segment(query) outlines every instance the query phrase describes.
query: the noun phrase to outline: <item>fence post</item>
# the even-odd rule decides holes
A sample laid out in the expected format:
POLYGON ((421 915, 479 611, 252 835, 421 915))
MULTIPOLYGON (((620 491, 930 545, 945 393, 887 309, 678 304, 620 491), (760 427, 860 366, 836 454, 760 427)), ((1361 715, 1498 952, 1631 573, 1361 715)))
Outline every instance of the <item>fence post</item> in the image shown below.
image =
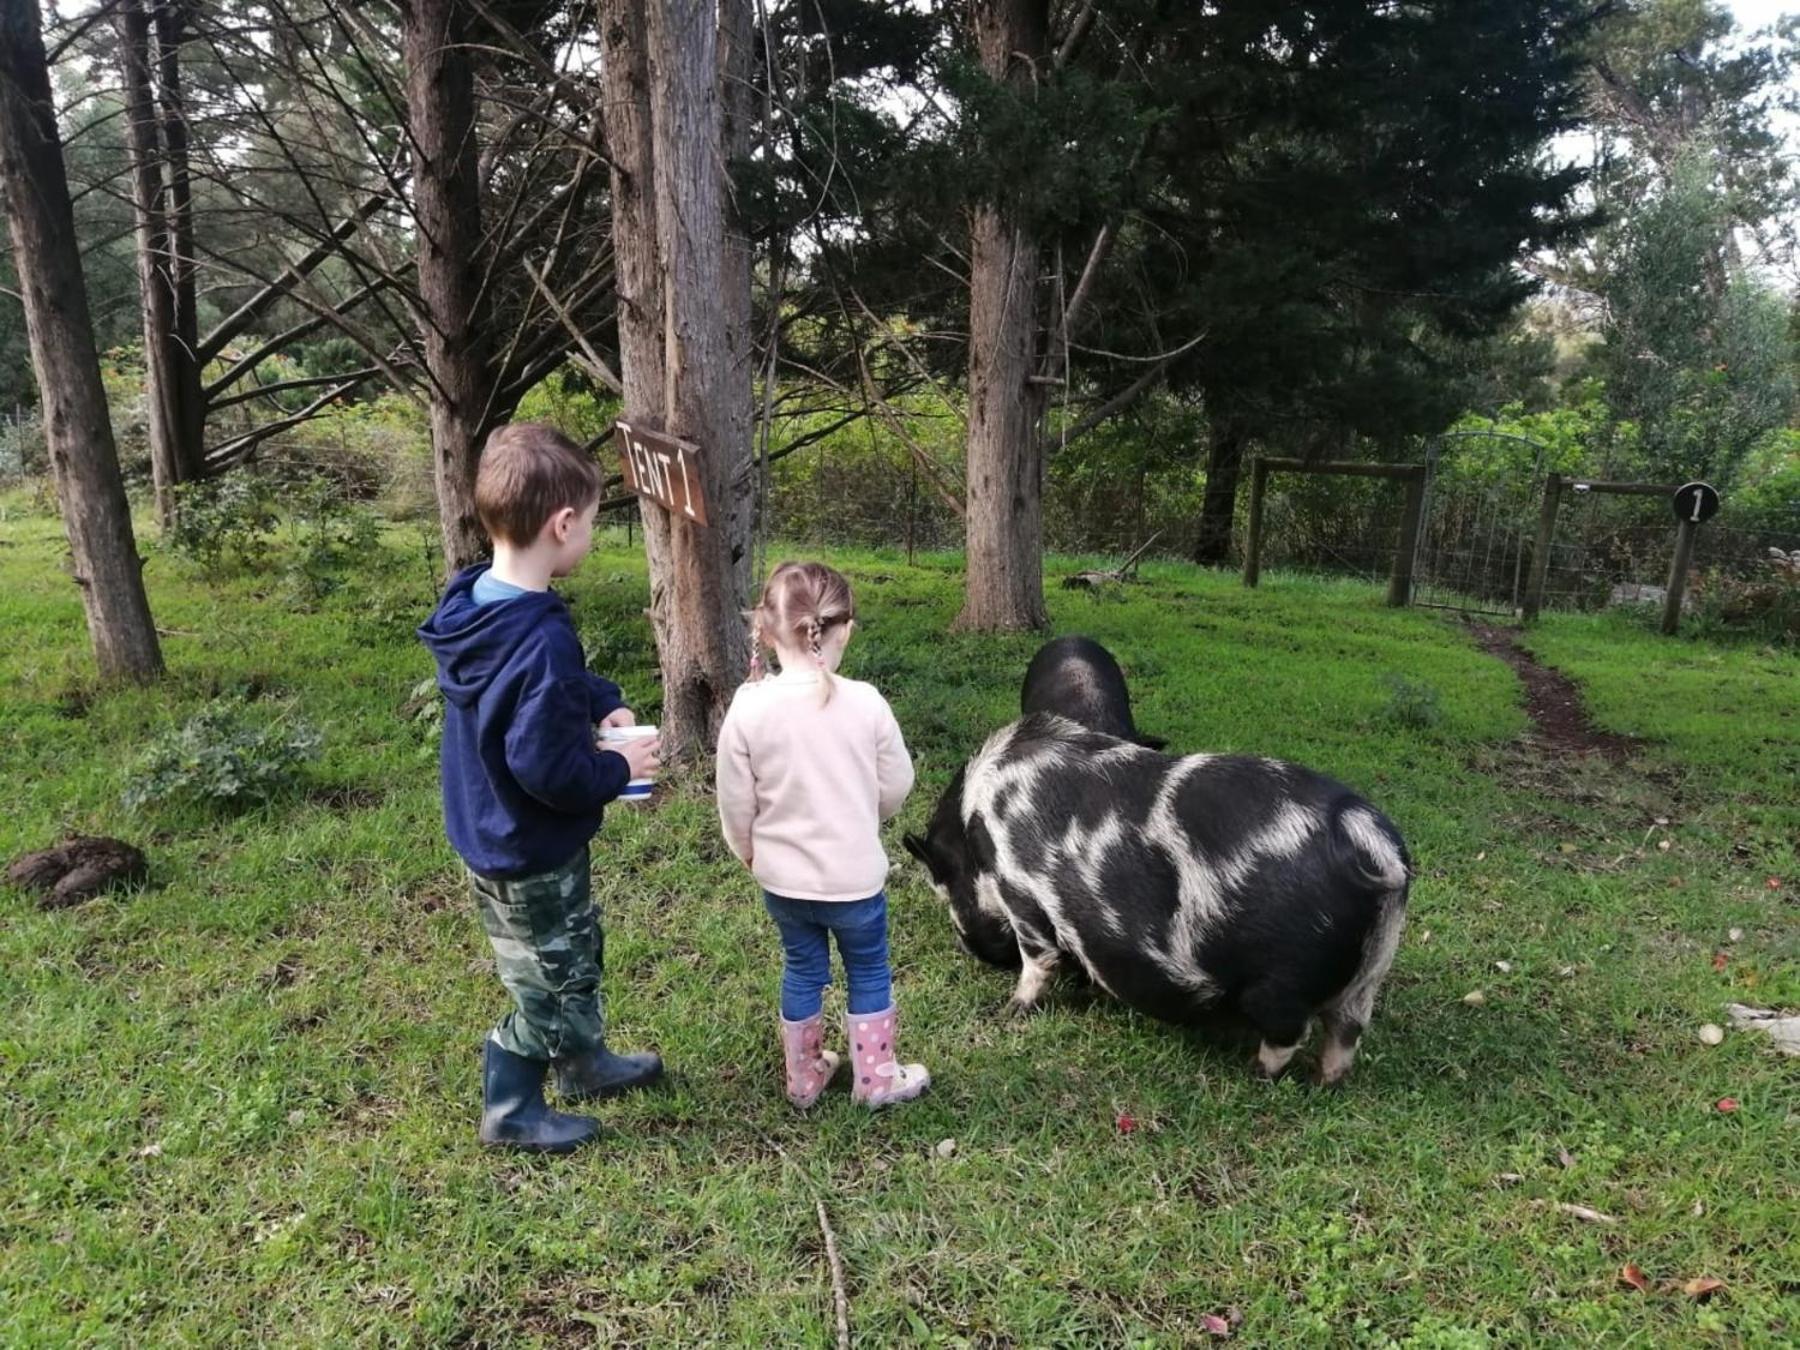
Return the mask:
POLYGON ((1692 519, 1684 518, 1679 521, 1674 556, 1668 580, 1661 630, 1664 635, 1673 635, 1677 632, 1693 547, 1696 524, 1692 519))
POLYGON ((1523 620, 1528 623, 1536 620, 1541 610, 1563 480, 1559 474, 1551 473, 1546 478, 1537 532, 1533 547, 1530 579, 1523 602, 1523 620))
POLYGON ((1263 455, 1253 457, 1251 465, 1251 479, 1244 567, 1244 584, 1252 589, 1257 586, 1259 578, 1264 496, 1268 467, 1263 455))
POLYGON ((1414 562, 1422 520, 1427 467, 1421 464, 1415 473, 1406 478, 1406 492, 1397 550, 1390 579, 1387 602, 1390 607, 1404 607, 1410 603, 1414 562))

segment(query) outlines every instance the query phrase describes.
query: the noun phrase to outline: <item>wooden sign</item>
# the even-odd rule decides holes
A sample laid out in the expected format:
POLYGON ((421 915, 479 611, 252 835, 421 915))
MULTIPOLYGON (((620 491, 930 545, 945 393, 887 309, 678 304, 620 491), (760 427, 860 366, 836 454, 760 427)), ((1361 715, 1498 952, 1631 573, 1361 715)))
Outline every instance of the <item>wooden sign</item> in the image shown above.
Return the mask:
POLYGON ((616 438, 620 453, 625 485, 640 495, 650 498, 672 512, 703 526, 710 525, 702 490, 699 446, 653 431, 637 430, 622 420, 615 422, 616 438))
POLYGON ((1706 522, 1718 511, 1720 504, 1719 494, 1713 487, 1703 482, 1689 482, 1676 490, 1672 498, 1672 507, 1677 520, 1696 524, 1706 522))

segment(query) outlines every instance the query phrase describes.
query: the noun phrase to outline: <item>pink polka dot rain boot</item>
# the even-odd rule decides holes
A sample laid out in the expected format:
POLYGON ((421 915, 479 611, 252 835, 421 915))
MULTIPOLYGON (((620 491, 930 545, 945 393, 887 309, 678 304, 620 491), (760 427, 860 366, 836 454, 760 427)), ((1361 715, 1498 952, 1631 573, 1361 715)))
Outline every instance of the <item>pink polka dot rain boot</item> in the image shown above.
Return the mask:
POLYGON ((930 1084, 930 1075, 921 1064, 901 1064, 896 1061, 897 1027, 897 1007, 892 1006, 878 1013, 846 1014, 846 1026, 854 1074, 852 1100, 874 1108, 909 1101, 920 1095, 930 1084))
POLYGON ((799 1021, 780 1020, 781 1038, 786 1068, 787 1095, 792 1104, 803 1110, 812 1106, 832 1079, 840 1063, 840 1056, 822 1048, 823 1012, 799 1021))

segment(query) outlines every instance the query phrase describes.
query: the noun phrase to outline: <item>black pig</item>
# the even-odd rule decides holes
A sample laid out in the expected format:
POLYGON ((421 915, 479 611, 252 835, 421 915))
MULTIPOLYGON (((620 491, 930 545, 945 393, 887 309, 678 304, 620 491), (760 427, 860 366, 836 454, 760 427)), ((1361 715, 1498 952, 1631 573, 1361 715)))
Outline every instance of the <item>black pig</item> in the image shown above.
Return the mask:
POLYGON ((1124 675, 1115 658, 1103 645, 1087 637, 1071 636, 1051 640, 1038 651, 1027 668, 1021 695, 1022 714, 1049 713, 1065 717, 1090 729, 1157 749, 1164 747, 1163 739, 1139 735, 1135 726, 1124 675))
POLYGON ((1058 963, 1066 960, 1118 999, 1158 1019, 1185 1024, 1216 1011, 1236 1012, 1260 1033, 1259 1069, 1270 1077, 1284 1071, 1315 1018, 1325 1026, 1320 1081, 1335 1085, 1348 1070, 1401 937, 1412 867, 1403 842, 1389 820, 1349 788, 1296 764, 1237 755, 1168 756, 1054 715, 1034 714, 996 732, 959 773, 938 805, 925 836, 907 835, 906 847, 926 865, 966 949, 989 963, 1021 969, 1012 1005, 1033 1007, 1058 963))

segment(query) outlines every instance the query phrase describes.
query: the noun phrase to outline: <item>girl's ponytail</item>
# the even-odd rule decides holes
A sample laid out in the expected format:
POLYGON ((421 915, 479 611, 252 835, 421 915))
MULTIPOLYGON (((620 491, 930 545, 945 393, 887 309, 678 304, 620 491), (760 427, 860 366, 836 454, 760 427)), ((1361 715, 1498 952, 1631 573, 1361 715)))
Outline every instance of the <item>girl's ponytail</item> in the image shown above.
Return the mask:
POLYGON ((751 681, 760 680, 763 676, 763 651, 765 644, 761 606, 747 613, 750 626, 750 653, 747 678, 751 681))
POLYGON ((832 698, 834 679, 824 660, 823 647, 827 631, 839 624, 848 624, 855 616, 849 583, 840 573, 822 564, 787 562, 776 568, 769 578, 758 606, 750 613, 752 650, 750 679, 761 678, 763 650, 775 645, 772 635, 780 635, 785 641, 806 651, 815 664, 821 683, 821 707, 832 698))

